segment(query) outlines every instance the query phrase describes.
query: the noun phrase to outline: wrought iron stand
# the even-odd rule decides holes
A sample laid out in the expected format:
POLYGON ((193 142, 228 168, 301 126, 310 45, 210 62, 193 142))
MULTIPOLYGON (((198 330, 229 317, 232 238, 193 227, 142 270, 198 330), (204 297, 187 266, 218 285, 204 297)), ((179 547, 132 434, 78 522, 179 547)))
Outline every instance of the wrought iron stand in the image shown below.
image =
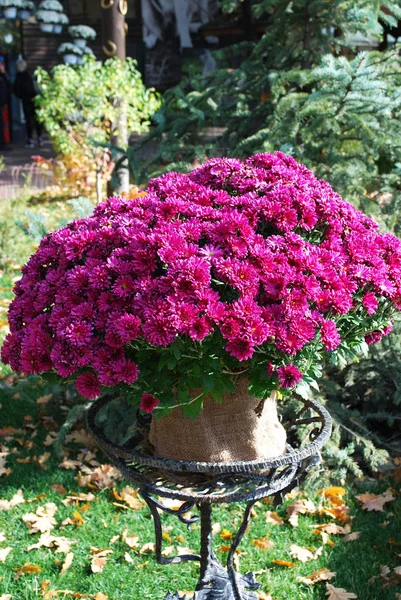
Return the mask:
MULTIPOLYGON (((308 443, 300 448, 294 448, 288 445, 286 454, 264 461, 221 463, 206 463, 165 459, 145 454, 140 450, 145 438, 147 423, 138 416, 137 435, 130 442, 130 448, 117 446, 107 439, 96 423, 96 415, 112 398, 107 396, 93 403, 88 412, 88 428, 100 447, 126 478, 138 487, 153 516, 156 542, 156 559, 161 565, 193 560, 200 562, 200 576, 195 593, 195 600, 258 600, 255 592, 259 587, 252 572, 241 575, 234 568, 234 554, 250 522, 252 506, 261 498, 273 496, 275 506, 281 503, 283 496, 294 488, 310 467, 320 462, 320 450, 331 434, 331 416, 317 401, 303 400, 303 406, 293 421, 287 427, 288 431, 300 425, 312 425, 308 443), (162 530, 160 510, 174 515, 189 527, 200 518, 201 532, 201 555, 194 554, 166 557, 162 555, 162 530), (222 565, 213 551, 212 538, 212 504, 236 502, 247 502, 241 524, 234 538, 228 555, 226 568, 222 565), (168 508, 154 497, 175 499, 183 502, 178 511, 168 508), (196 506, 199 510, 199 516, 188 517, 187 513, 196 506)), ((169 593, 164 600, 185 600, 185 596, 169 593)))

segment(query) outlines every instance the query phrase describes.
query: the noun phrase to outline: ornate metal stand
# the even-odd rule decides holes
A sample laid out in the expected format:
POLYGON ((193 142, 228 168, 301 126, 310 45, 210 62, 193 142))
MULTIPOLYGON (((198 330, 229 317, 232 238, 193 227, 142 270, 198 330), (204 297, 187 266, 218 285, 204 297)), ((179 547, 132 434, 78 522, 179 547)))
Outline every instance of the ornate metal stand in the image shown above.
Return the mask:
MULTIPOLYGON (((318 402, 310 400, 303 401, 303 406, 293 421, 287 425, 288 432, 300 425, 312 424, 313 428, 309 435, 310 442, 300 448, 294 448, 288 445, 286 454, 264 461, 221 463, 206 463, 165 459, 143 453, 141 449, 146 438, 147 422, 138 416, 137 435, 130 442, 130 448, 117 446, 108 440, 96 423, 96 415, 112 398, 104 397, 93 404, 88 412, 88 428, 100 447, 127 479, 139 487, 142 496, 148 505, 154 520, 156 544, 156 559, 161 565, 193 560, 200 562, 200 578, 196 587, 195 600, 257 600, 256 591, 259 587, 252 572, 241 576, 234 568, 234 554, 249 524, 252 508, 256 501, 267 496, 273 496, 275 505, 280 503, 284 495, 296 486, 311 466, 320 462, 320 450, 331 434, 331 416, 318 402), (188 526, 200 519, 201 529, 201 555, 183 555, 167 558, 162 555, 162 530, 160 511, 172 514, 188 526), (234 538, 228 555, 226 568, 220 563, 213 550, 212 543, 212 504, 235 502, 247 502, 242 522, 234 538), (155 496, 179 500, 184 502, 178 510, 168 508, 156 500, 155 496), (186 514, 197 505, 200 515, 187 518, 186 514)), ((182 595, 169 593, 164 600, 186 600, 182 595)))

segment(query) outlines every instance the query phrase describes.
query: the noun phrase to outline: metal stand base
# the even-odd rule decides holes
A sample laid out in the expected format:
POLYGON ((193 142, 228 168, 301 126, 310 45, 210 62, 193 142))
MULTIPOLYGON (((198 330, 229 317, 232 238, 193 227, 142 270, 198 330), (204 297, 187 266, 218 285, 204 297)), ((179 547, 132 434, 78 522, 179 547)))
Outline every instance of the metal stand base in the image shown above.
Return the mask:
MULTIPOLYGON (((204 463, 172 460, 143 454, 141 447, 144 437, 141 431, 147 424, 138 420, 138 435, 133 450, 117 446, 107 439, 96 423, 96 413, 112 399, 105 397, 93 404, 88 413, 88 428, 104 452, 128 480, 138 487, 151 512, 154 522, 156 546, 156 560, 161 564, 176 564, 186 561, 200 561, 200 576, 195 592, 194 600, 257 600, 259 596, 255 592, 259 587, 252 572, 242 575, 236 572, 234 565, 234 556, 250 522, 252 508, 259 499, 272 496, 275 505, 281 503, 284 495, 297 485, 310 467, 320 461, 319 450, 331 434, 331 417, 324 408, 314 400, 303 401, 303 407, 286 429, 290 430, 300 425, 311 425, 310 442, 301 448, 293 448, 288 445, 286 453, 268 460, 230 463, 204 463), (247 502, 242 521, 229 549, 226 568, 221 564, 214 553, 212 543, 212 503, 247 502), (201 553, 167 557, 162 555, 162 537, 161 512, 172 514, 189 527, 200 519, 201 527, 201 553), (174 498, 183 502, 177 511, 167 507, 155 498, 174 498), (200 515, 188 518, 187 513, 196 506, 200 515)), ((164 600, 187 600, 185 596, 169 593, 164 600)))

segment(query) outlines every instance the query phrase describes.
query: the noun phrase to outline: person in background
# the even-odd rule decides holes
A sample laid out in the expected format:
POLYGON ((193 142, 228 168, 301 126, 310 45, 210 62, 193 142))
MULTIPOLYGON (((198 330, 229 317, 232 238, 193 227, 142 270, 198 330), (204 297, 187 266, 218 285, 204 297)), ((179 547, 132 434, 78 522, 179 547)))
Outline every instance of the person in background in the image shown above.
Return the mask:
POLYGON ((4 128, 3 111, 8 102, 9 84, 9 80, 5 68, 4 58, 0 57, 0 151, 6 151, 12 149, 6 144, 4 134, 4 128))
POLYGON ((27 64, 25 60, 19 59, 16 64, 17 68, 17 73, 13 87, 13 92, 17 97, 21 99, 26 123, 27 140, 25 147, 30 148, 34 148, 33 131, 35 128, 38 138, 38 145, 42 146, 42 129, 36 118, 34 99, 38 93, 38 89, 34 79, 27 70, 27 64))

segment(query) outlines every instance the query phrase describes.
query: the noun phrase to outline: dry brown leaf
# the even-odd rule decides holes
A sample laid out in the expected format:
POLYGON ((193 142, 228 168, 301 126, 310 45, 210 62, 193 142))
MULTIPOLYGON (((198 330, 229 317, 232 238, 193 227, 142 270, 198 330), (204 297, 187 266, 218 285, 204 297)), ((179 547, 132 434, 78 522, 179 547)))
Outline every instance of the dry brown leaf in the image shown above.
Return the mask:
POLYGON ((269 540, 268 536, 267 536, 263 538, 259 538, 252 541, 252 544, 259 549, 263 550, 267 550, 275 545, 274 541, 269 540))
POLYGON ((125 536, 124 539, 125 543, 132 549, 137 549, 139 545, 138 543, 139 541, 139 537, 135 535, 131 535, 129 536, 125 536))
POLYGON ((318 548, 314 553, 310 549, 301 547, 295 544, 291 544, 290 549, 290 553, 292 557, 297 559, 302 562, 306 562, 317 559, 320 555, 322 553, 323 547, 318 548))
POLYGON ((271 562, 279 566, 286 567, 294 568, 297 566, 293 563, 288 561, 278 560, 272 560, 271 562))
POLYGON ((155 552, 156 548, 156 544, 152 542, 147 542, 149 543, 144 544, 140 550, 139 553, 141 554, 155 552))
POLYGON ((231 549, 231 545, 227 545, 223 544, 218 549, 219 552, 229 552, 231 549))
POLYGON ((336 588, 330 584, 328 582, 326 585, 326 590, 327 600, 347 600, 356 599, 357 597, 356 595, 352 593, 346 592, 346 590, 342 588, 336 588))
POLYGON ((121 536, 120 535, 116 535, 114 536, 110 539, 109 544, 111 545, 115 543, 119 540, 120 540, 121 536))
POLYGON ((96 497, 93 493, 89 492, 90 493, 86 493, 72 494, 67 496, 62 502, 65 506, 72 505, 76 505, 80 502, 90 502, 96 499, 96 497))
POLYGON ((344 535, 349 534, 351 529, 350 525, 346 525, 345 527, 340 526, 334 523, 330 523, 328 524, 318 525, 314 525, 315 529, 319 530, 328 534, 339 535, 344 535))
POLYGON ((279 525, 283 524, 283 519, 279 516, 277 512, 273 511, 268 511, 265 513, 266 519, 266 523, 268 524, 279 525))
POLYGON ((12 595, 10 594, 4 594, 0 596, 0 600, 10 600, 12 599, 12 595))
POLYGON ((130 564, 134 563, 134 559, 130 556, 128 552, 125 552, 124 554, 124 558, 126 562, 130 564))
POLYGON ((81 471, 87 475, 78 475, 78 482, 80 486, 87 486, 93 489, 97 489, 112 488, 116 480, 121 479, 122 475, 117 468, 109 464, 104 464, 92 469, 83 465, 81 471))
POLYGON ((380 495, 373 494, 369 493, 365 493, 355 497, 362 502, 362 509, 369 511, 378 511, 383 512, 383 505, 395 499, 391 491, 392 490, 388 490, 380 495))
POLYGON ((313 502, 309 500, 305 499, 301 499, 288 506, 287 509, 288 520, 294 527, 298 526, 298 514, 314 514, 317 510, 313 502))
POLYGON ((103 570, 107 562, 108 558, 107 556, 96 556, 92 559, 91 564, 91 571, 94 573, 101 573, 103 570))
POLYGON ((74 430, 71 434, 67 435, 65 439, 65 443, 72 443, 70 442, 76 443, 85 448, 90 449, 97 449, 97 446, 94 440, 90 435, 85 429, 81 429, 77 430, 74 430))
POLYGON ((179 556, 192 555, 194 554, 194 552, 191 548, 187 547, 177 547, 177 553, 179 556))
POLYGON ((31 545, 26 549, 29 551, 43 547, 51 548, 54 547, 56 548, 55 553, 66 553, 64 554, 70 553, 71 545, 77 543, 76 540, 71 540, 67 538, 63 537, 57 537, 53 536, 48 532, 44 532, 40 537, 36 544, 31 545))
POLYGON ((297 581, 304 583, 307 585, 313 585, 319 582, 323 581, 327 581, 333 578, 337 574, 334 572, 330 572, 327 568, 323 568, 313 572, 309 576, 305 577, 297 577, 297 581))
POLYGON ((12 549, 12 547, 5 547, 7 548, 0 549, 0 562, 3 563, 4 563, 8 555, 12 549))
POLYGON ((52 484, 50 487, 59 495, 65 495, 67 494, 67 490, 66 489, 63 485, 59 484, 55 483, 57 484, 52 484))
POLYGON ((54 517, 54 515, 57 510, 57 506, 53 502, 49 503, 46 503, 44 507, 39 507, 36 511, 36 513, 26 513, 21 519, 28 525, 31 534, 38 533, 38 532, 43 533, 49 531, 54 528, 57 523, 54 517))
POLYGON ((12 497, 10 501, 0 499, 0 511, 5 510, 9 510, 18 505, 25 502, 22 490, 18 490, 16 494, 12 497))
POLYGON ((173 545, 169 545, 169 546, 164 547, 162 551, 162 555, 166 556, 170 556, 174 551, 174 547, 173 545))
POLYGON ((70 567, 72 564, 74 555, 72 552, 68 552, 70 553, 67 553, 60 572, 61 574, 66 572, 70 567))
POLYGON ((11 469, 5 467, 6 462, 9 452, 0 452, 0 476, 6 476, 10 475, 11 471, 11 469))
POLYGON ((212 533, 213 535, 217 535, 221 530, 221 524, 217 522, 212 524, 212 533))
POLYGON ((361 533, 360 531, 356 531, 346 535, 345 536, 342 540, 344 542, 349 542, 357 540, 360 537, 361 533))
POLYGON ((127 504, 130 508, 134 510, 138 510, 142 509, 146 502, 138 498, 138 491, 130 487, 125 487, 120 491, 120 496, 121 500, 127 504))
POLYGON ((112 554, 113 554, 113 550, 106 548, 96 548, 98 547, 91 546, 90 553, 99 556, 106 556, 112 554))
POLYGON ((29 563, 25 563, 22 567, 12 569, 16 572, 15 578, 17 579, 23 575, 30 574, 37 574, 41 572, 42 568, 39 566, 32 564, 28 562, 29 563))
POLYGON ((64 457, 63 461, 59 464, 59 468, 60 467, 67 470, 74 470, 78 468, 78 467, 82 467, 82 463, 81 461, 69 459, 68 457, 64 457))

